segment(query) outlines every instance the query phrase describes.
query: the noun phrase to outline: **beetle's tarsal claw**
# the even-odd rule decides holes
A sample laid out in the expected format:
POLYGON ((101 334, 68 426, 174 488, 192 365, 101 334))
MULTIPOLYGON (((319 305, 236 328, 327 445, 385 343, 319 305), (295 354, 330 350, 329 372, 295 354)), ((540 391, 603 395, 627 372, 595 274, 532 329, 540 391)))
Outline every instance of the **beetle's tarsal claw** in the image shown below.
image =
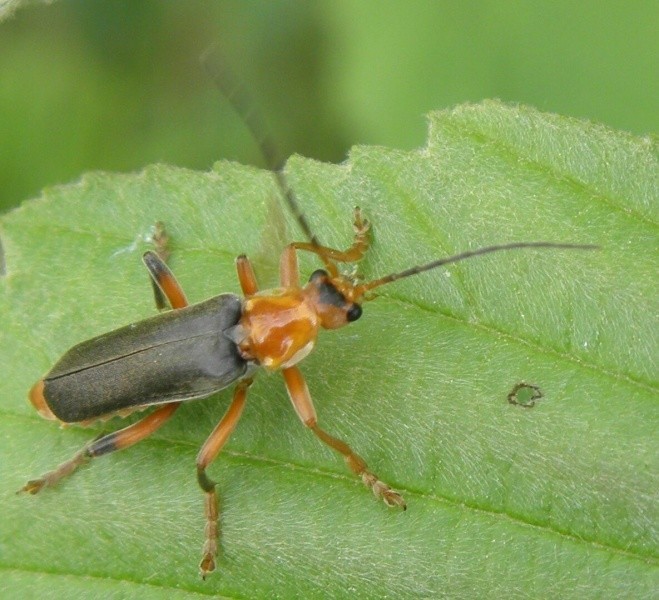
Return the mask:
POLYGON ((359 207, 355 207, 354 214, 354 221, 353 225, 355 233, 359 235, 365 234, 370 228, 370 223, 368 220, 363 218, 361 210, 359 207))
POLYGON ((364 484, 372 489, 374 495, 378 498, 382 499, 387 506, 392 507, 399 507, 406 511, 406 504, 402 496, 388 485, 379 479, 372 473, 368 471, 364 471, 361 475, 362 480, 364 484))
POLYGON ((27 493, 34 495, 40 492, 46 484, 46 481, 42 478, 43 479, 32 480, 28 481, 23 487, 16 492, 16 494, 27 493))
POLYGON ((216 565, 215 559, 217 555, 217 538, 212 536, 217 536, 217 528, 207 527, 206 528, 206 535, 208 536, 203 548, 202 560, 200 561, 199 570, 201 577, 205 580, 208 575, 215 571, 216 565), (212 528, 212 532, 208 530, 212 528))
POLYGON ((215 559, 215 555, 211 552, 205 551, 199 566, 200 575, 204 581, 207 576, 213 572, 216 568, 215 559))
POLYGON ((390 489, 382 493, 382 498, 386 505, 390 507, 394 507, 401 508, 404 512, 407 507, 405 501, 401 495, 397 492, 390 489))

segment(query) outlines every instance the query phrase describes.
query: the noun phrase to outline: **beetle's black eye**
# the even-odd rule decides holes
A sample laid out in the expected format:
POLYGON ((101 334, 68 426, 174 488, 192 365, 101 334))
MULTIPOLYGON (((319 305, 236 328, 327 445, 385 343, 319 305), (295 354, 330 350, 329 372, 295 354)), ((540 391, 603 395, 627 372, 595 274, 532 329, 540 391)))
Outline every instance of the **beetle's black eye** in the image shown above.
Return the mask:
POLYGON ((328 273, 325 270, 319 269, 312 273, 309 280, 310 282, 328 277, 328 273))
POLYGON ((355 303, 350 308, 347 312, 347 321, 351 322, 355 321, 361 317, 362 313, 362 309, 360 305, 355 303))

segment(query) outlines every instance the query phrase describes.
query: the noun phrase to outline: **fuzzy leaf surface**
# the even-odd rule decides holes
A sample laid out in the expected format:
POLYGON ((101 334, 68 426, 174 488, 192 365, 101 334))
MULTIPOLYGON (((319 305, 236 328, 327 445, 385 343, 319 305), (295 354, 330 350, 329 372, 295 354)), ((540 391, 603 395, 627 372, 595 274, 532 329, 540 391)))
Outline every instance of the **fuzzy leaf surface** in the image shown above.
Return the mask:
MULTIPOLYGON (((411 153, 377 147, 355 147, 344 165, 328 165, 293 156, 285 171, 320 241, 339 248, 350 245, 352 208, 358 204, 373 224, 372 248, 358 270, 367 279, 487 244, 538 240, 599 244, 601 251, 516 251, 470 260, 382 287, 359 321, 340 331, 323 332, 313 353, 301 364, 323 428, 349 442, 379 476, 405 495, 408 511, 391 510, 374 500, 337 457, 298 422, 278 375, 259 375, 236 433, 209 471, 220 487, 222 540, 217 572, 204 583, 197 574, 204 528, 202 497, 195 480, 195 454, 228 405, 231 391, 184 405, 170 423, 134 448, 96 460, 56 487, 33 497, 13 494, 28 480, 54 467, 100 432, 119 428, 119 421, 62 430, 40 418, 24 400, 28 390, 72 344, 154 314, 150 285, 140 260, 154 221, 164 221, 173 239, 171 266, 192 302, 226 291, 239 293, 233 258, 245 252, 253 261, 262 288, 277 286, 278 252, 300 232, 282 205, 271 173, 222 161, 206 174, 157 165, 135 174, 90 173, 74 184, 51 189, 1 219, 4 273, 0 278, 0 399, 0 484, 4 501, 0 530, 0 596, 70 597, 229 598, 475 598, 651 598, 659 587, 658 331, 657 154, 652 142, 587 123, 492 101, 431 114, 427 147, 411 153), (530 408, 508 402, 507 396, 518 383, 535 384, 543 394, 530 408)), ((304 278, 321 265, 306 255, 300 263, 304 278)))

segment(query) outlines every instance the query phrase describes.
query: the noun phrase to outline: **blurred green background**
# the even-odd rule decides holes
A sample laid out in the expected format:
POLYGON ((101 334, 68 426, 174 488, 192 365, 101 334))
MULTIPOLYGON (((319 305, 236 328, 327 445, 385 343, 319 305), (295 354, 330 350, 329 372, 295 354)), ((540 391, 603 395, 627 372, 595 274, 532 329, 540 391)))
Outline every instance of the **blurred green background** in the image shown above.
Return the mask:
POLYGON ((261 164, 257 150, 239 120, 199 66, 199 55, 214 41, 253 93, 285 155, 296 152, 323 160, 341 161, 353 143, 381 144, 407 149, 424 145, 427 111, 491 97, 534 105, 543 110, 587 118, 639 134, 657 131, 659 86, 659 2, 653 0, 451 1, 447 0, 211 1, 60 0, 51 5, 33 4, 0 25, 0 212, 38 194, 41 187, 73 180, 87 170, 134 171, 157 161, 204 170, 220 157, 261 164))

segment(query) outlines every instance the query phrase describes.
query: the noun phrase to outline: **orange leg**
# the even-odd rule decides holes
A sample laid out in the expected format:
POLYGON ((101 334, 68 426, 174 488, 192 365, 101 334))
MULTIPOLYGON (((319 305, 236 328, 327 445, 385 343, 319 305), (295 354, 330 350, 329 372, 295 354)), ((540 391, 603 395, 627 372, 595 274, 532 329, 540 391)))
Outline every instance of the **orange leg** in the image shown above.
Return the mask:
POLYGON ((292 244, 286 246, 280 258, 280 283, 282 287, 289 288, 299 288, 299 270, 298 261, 294 245, 292 244))
POLYGON ((219 512, 216 488, 216 483, 207 476, 206 469, 217 456, 234 430, 243 410, 246 399, 248 389, 253 379, 245 379, 238 384, 235 390, 232 402, 224 416, 203 445, 196 459, 198 482, 205 494, 205 515, 206 519, 205 536, 202 559, 200 563, 200 575, 205 579, 208 574, 215 570, 215 560, 218 550, 219 526, 219 512))
MULTIPOLYGON (((136 423, 115 432, 101 436, 86 445, 69 460, 37 479, 29 481, 20 491, 35 494, 45 487, 49 487, 55 484, 61 479, 73 473, 80 466, 92 458, 131 446, 152 434, 170 418, 181 403, 173 402, 159 407, 153 412, 136 423)), ((143 257, 144 262, 151 276, 155 289, 159 290, 156 294, 156 305, 164 307, 165 297, 173 309, 183 308, 188 305, 185 295, 174 276, 165 263, 168 256, 167 243, 168 238, 162 223, 156 223, 153 239, 157 252, 147 251, 143 257)), ((45 406, 43 398, 39 399, 42 388, 37 388, 38 383, 30 394, 37 394, 36 408, 45 406)))
POLYGON ((341 251, 327 247, 316 245, 306 242, 295 242, 289 245, 298 250, 302 250, 316 253, 323 261, 328 271, 332 277, 338 276, 338 270, 334 262, 356 262, 360 260, 368 249, 369 245, 368 232, 370 224, 367 220, 363 219, 360 208, 356 207, 354 213, 354 225, 355 237, 352 246, 345 251, 341 251))
POLYGON ((166 309, 166 302, 174 309, 183 308, 189 304, 180 285, 166 263, 171 253, 168 247, 169 237, 162 222, 156 222, 152 239, 156 252, 148 251, 143 256, 143 261, 149 272, 153 288, 156 307, 160 310, 166 309))
POLYGON ((159 428, 174 414, 180 403, 170 403, 159 408, 143 419, 118 431, 99 437, 86 445, 69 460, 63 463, 52 471, 48 472, 37 479, 29 481, 19 492, 26 492, 34 495, 44 488, 53 486, 61 479, 71 474, 90 459, 132 446, 150 435, 159 428))
POLYGON ((152 251, 147 251, 143 256, 143 261, 150 274, 154 286, 154 290, 159 290, 155 294, 157 308, 161 309, 165 307, 163 299, 163 294, 173 309, 179 309, 187 306, 188 302, 184 293, 180 285, 171 271, 164 261, 159 255, 152 251))
POLYGON ((256 294, 258 290, 258 286, 254 272, 249 259, 244 255, 239 255, 236 260, 236 267, 239 281, 242 291, 245 296, 250 296, 256 294))
POLYGON ((390 507, 396 506, 405 509, 406 505, 401 495, 377 477, 374 473, 370 472, 364 460, 358 455, 344 442, 330 435, 318 426, 316 414, 306 383, 299 369, 294 366, 282 370, 289 396, 299 417, 305 425, 313 431, 316 436, 343 456, 349 468, 359 477, 365 485, 371 489, 376 497, 380 498, 390 507))

